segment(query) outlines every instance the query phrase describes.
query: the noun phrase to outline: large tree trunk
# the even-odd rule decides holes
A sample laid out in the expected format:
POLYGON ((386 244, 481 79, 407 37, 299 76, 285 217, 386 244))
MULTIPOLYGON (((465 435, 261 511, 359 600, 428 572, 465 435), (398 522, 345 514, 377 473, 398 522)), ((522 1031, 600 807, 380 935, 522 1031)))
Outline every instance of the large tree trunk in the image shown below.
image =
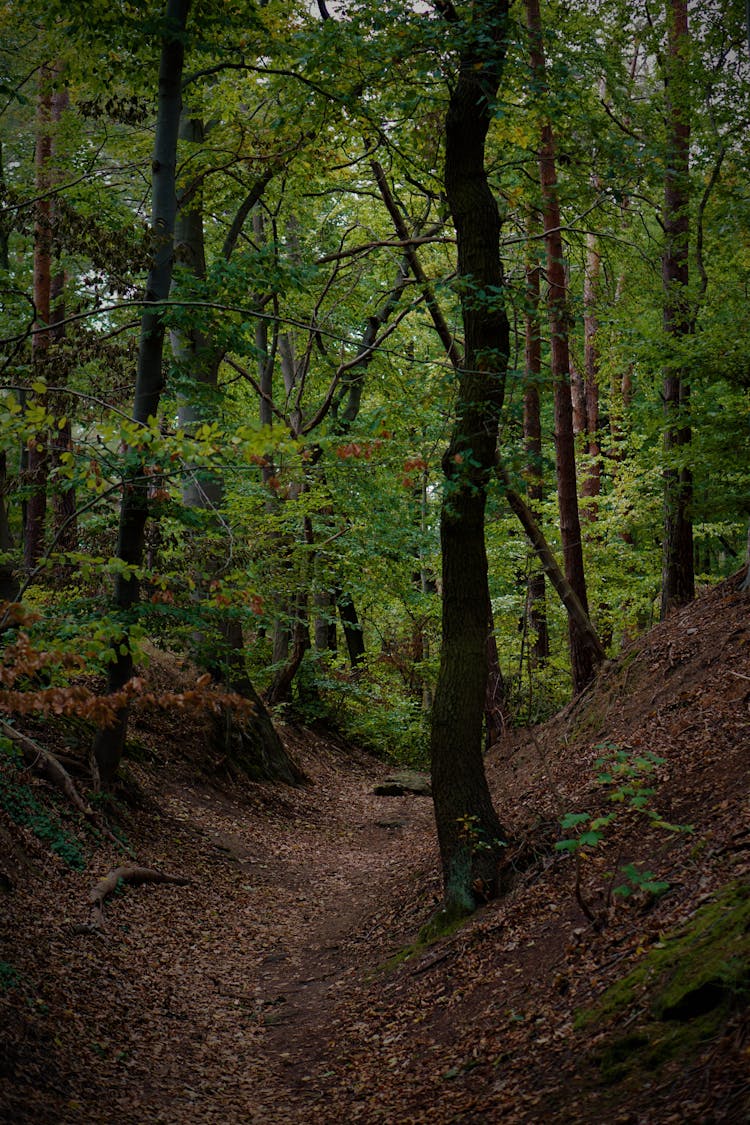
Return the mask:
MULTIPOLYGON (((565 575, 587 614, 588 607, 578 503, 570 378, 569 339, 569 317, 556 172, 554 139, 551 124, 547 122, 543 125, 539 158, 547 258, 548 306, 551 340, 551 365, 554 389, 555 440, 558 500, 565 575)), ((574 693, 580 692, 593 678, 595 666, 591 651, 573 618, 569 618, 569 643, 574 693)), ((527 21, 530 37, 530 61, 538 89, 543 90, 547 84, 539 0, 526 0, 527 21)))
MULTIPOLYGON (((667 41, 664 69, 666 91, 667 141, 665 168, 663 225, 665 238, 662 265, 664 296, 664 330, 678 344, 690 332, 690 310, 687 292, 689 243, 689 169, 690 123, 688 63, 688 21, 687 0, 669 0, 666 11, 667 41)), ((686 455, 691 439, 689 419, 689 387, 678 365, 673 360, 664 374, 663 396, 665 418, 664 521, 661 614, 663 618, 672 608, 688 603, 695 595, 692 524, 690 511, 693 490, 691 469, 686 463, 686 455)))
MULTIPOLYGON (((160 303, 169 297, 173 270, 173 243, 176 208, 176 157, 181 108, 181 86, 184 57, 184 39, 190 0, 167 0, 159 74, 158 107, 152 173, 152 230, 154 237, 154 253, 147 281, 146 300, 160 303)), ((134 422, 144 424, 157 413, 163 384, 162 364, 165 330, 160 310, 146 306, 142 318, 133 412, 134 422)), ((148 512, 147 478, 141 465, 130 471, 124 481, 117 549, 117 557, 130 568, 140 568, 144 558, 145 528, 148 512)), ((132 678, 134 663, 129 633, 134 622, 139 594, 139 580, 129 571, 116 576, 114 598, 122 632, 113 642, 118 656, 108 667, 108 689, 113 693, 118 691, 132 678)), ((114 725, 99 731, 94 744, 94 757, 101 785, 106 788, 114 782, 125 742, 128 714, 127 708, 121 708, 114 725)))
MULTIPOLYGON (((482 758, 482 727, 487 678, 487 629, 489 606, 484 522, 487 481, 495 462, 499 416, 503 404, 509 345, 509 328, 502 295, 504 282, 499 251, 500 218, 484 165, 485 142, 504 65, 508 4, 483 1, 472 5, 471 23, 461 29, 462 43, 458 75, 446 117, 445 188, 458 239, 458 271, 465 342, 463 365, 459 371, 455 421, 450 443, 443 459, 445 487, 441 510, 442 580, 443 584, 441 660, 432 713, 431 740, 432 789, 443 873, 445 909, 449 917, 473 910, 482 898, 497 891, 497 868, 504 834, 491 800, 482 758)), ((457 19, 453 4, 441 5, 448 18, 457 19)))

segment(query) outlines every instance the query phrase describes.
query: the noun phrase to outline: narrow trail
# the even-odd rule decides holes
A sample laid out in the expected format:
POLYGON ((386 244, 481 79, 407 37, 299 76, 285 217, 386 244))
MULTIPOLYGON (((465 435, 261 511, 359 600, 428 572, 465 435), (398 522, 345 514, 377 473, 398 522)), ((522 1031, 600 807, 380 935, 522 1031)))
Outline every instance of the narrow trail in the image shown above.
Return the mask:
MULTIPOLYGON (((194 866, 205 871, 194 891, 203 902, 203 943, 195 945, 189 974, 171 972, 172 1007, 185 1012, 169 1029, 170 1064, 133 1120, 141 1120, 147 1106, 163 1121, 301 1121, 308 1090, 314 1103, 315 1073, 325 1073, 326 1057, 336 1047, 336 1004, 398 947, 398 902, 403 894, 406 856, 428 854, 432 838, 432 806, 428 798, 413 796, 375 797, 372 787, 385 771, 371 760, 361 759, 347 769, 318 750, 318 759, 307 763, 317 775, 307 790, 287 793, 269 818, 248 817, 242 803, 219 793, 180 786, 161 796, 163 812, 197 844, 194 866), (221 928, 217 934, 215 896, 221 897, 221 928), (184 1080, 187 1073, 201 1076, 195 1087, 184 1080), (227 1077, 240 1078, 229 1096, 227 1077)), ((174 941, 181 949, 190 944, 194 905, 172 915, 174 941)))

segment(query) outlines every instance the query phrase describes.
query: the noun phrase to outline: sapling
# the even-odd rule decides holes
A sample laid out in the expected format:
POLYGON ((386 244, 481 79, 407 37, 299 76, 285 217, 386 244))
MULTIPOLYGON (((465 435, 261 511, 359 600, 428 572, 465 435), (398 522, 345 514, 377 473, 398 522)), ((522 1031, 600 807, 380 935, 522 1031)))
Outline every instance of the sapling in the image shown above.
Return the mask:
POLYGON ((608 790, 607 799, 620 807, 602 815, 593 816, 588 812, 567 813, 560 817, 561 827, 566 830, 575 830, 576 834, 557 842, 556 850, 574 855, 576 862, 576 899, 585 915, 595 929, 601 929, 604 924, 613 896, 626 898, 639 891, 656 897, 669 889, 669 883, 658 879, 651 870, 642 871, 638 863, 619 864, 619 858, 606 892, 604 911, 596 912, 586 900, 581 889, 582 860, 588 853, 587 849, 595 849, 607 837, 607 831, 624 809, 643 815, 657 827, 671 833, 692 831, 692 826, 674 824, 664 819, 651 804, 656 789, 648 783, 651 776, 665 760, 650 751, 638 754, 611 743, 603 743, 596 748, 608 752, 609 757, 601 756, 596 761, 598 782, 608 790), (618 871, 624 876, 624 882, 614 886, 618 871))

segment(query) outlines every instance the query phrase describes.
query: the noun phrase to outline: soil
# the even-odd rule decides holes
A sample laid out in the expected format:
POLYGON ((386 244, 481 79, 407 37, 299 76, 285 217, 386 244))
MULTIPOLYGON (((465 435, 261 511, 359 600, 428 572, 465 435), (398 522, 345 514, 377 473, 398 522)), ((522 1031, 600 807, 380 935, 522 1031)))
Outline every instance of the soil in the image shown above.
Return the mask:
MULTIPOLYGON (((364 1122, 597 1123, 741 1122, 750 1117, 750 1061, 744 977, 705 1034, 692 1036, 689 1049, 643 1060, 638 1054, 656 1025, 648 994, 637 989, 612 1019, 575 1020, 630 971, 645 964, 729 885, 747 886, 750 867, 750 599, 736 578, 709 592, 631 645, 604 669, 596 684, 544 727, 512 732, 488 754, 487 769, 501 821, 512 835, 513 888, 452 933, 426 947, 418 932, 439 906, 440 884, 430 799, 419 795, 375 796, 390 767, 322 731, 282 727, 286 744, 311 781, 303 788, 251 784, 207 771, 205 748, 190 716, 140 716, 122 800, 110 813, 138 863, 190 879, 189 886, 154 884, 125 888, 105 902, 105 930, 91 929, 88 896, 93 884, 127 858, 114 845, 93 839, 69 816, 88 848, 85 870, 71 870, 28 830, 1 812, 0 1120, 9 1122, 226 1123, 364 1122), (624 782, 656 789, 642 810, 611 800, 596 760, 625 754, 630 762, 657 754, 652 774, 627 774, 624 782), (565 813, 608 814, 619 814, 581 860, 554 848, 565 813), (611 894, 627 863, 641 876, 626 897, 611 894)), ((68 815, 44 782, 27 779, 39 801, 68 815)), ((154 674, 166 681, 180 673, 165 659, 154 674)), ((699 1013, 689 1012, 680 1025, 700 1030, 699 1013)))

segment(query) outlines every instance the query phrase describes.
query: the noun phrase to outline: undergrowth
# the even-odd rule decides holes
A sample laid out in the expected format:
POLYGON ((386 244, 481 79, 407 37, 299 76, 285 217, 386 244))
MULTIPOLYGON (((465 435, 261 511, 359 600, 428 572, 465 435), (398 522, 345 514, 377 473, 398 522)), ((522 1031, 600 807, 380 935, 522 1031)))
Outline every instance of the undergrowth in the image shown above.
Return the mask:
POLYGON ((85 855, 76 837, 64 827, 59 817, 37 799, 31 787, 21 780, 20 772, 21 762, 19 752, 8 739, 0 738, 0 806, 16 825, 27 828, 67 866, 75 870, 83 870, 86 865, 85 855))

